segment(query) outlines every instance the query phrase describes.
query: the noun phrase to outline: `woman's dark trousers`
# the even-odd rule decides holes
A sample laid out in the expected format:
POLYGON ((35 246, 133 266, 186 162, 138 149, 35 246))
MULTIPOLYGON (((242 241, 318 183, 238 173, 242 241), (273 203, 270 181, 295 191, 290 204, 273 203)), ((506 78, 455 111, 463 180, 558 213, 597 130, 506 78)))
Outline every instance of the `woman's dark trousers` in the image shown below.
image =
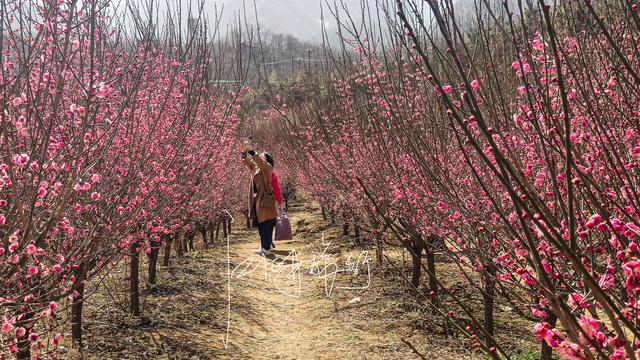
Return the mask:
POLYGON ((273 233, 276 223, 276 219, 271 219, 257 224, 258 230, 260 236, 261 242, 261 248, 266 250, 270 250, 272 245, 273 239, 273 233))

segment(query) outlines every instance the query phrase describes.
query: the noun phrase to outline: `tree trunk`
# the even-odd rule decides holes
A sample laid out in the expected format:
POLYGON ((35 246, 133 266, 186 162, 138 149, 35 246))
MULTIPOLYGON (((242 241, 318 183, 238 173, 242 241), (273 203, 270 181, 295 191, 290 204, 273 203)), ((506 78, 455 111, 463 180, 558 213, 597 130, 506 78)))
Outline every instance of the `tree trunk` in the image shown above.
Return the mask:
POLYGON ((383 260, 383 255, 382 248, 383 250, 382 243, 382 235, 376 237, 376 256, 377 264, 378 266, 382 266, 383 260))
MULTIPOLYGON (((547 343, 543 338, 542 340, 540 360, 552 360, 553 348, 547 344, 547 343)), ((555 327, 557 322, 557 318, 554 314, 549 311, 549 314, 547 318, 547 322, 549 323, 550 328, 554 328, 555 327)))
POLYGON ((225 219, 223 219, 221 224, 222 224, 223 231, 223 235, 226 242, 227 236, 228 238, 228 233, 227 220, 225 219))
POLYGON ((18 353, 16 355, 16 359, 19 360, 31 360, 30 341, 29 342, 25 335, 25 337, 18 339, 17 344, 18 349, 18 353))
POLYGON ((82 315, 84 300, 84 292, 85 288, 84 279, 81 279, 79 285, 76 290, 77 292, 77 296, 73 298, 71 312, 71 318, 72 338, 74 342, 79 348, 83 348, 82 335, 82 315))
POLYGON ((322 215, 322 219, 325 220, 327 220, 326 211, 324 207, 325 206, 321 206, 322 215))
POLYGON ((202 235, 203 242, 205 245, 205 247, 208 247, 207 233, 206 226, 203 225, 200 229, 201 237, 202 235))
POLYGON ((172 238, 169 238, 164 248, 164 252, 163 265, 165 267, 169 267, 171 248, 173 240, 172 238))
MULTIPOLYGON (((17 343, 16 345, 18 349, 18 353, 16 355, 16 360, 31 360, 31 344, 28 339, 28 335, 29 331, 28 331, 26 336, 17 339, 17 343)), ((32 312, 27 312, 21 322, 27 330, 31 328, 32 325, 31 320, 33 319, 34 313, 32 312)))
POLYGON ((18 343, 16 345, 18 348, 18 352, 16 355, 16 359, 21 360, 31 360, 31 343, 29 340, 29 331, 33 325, 31 321, 33 318, 34 312, 30 311, 25 313, 23 319, 17 323, 27 329, 27 334, 23 337, 18 339, 18 343))
POLYGON ((218 220, 216 224, 215 227, 216 225, 215 236, 215 241, 217 242, 219 239, 220 226, 221 222, 219 221, 218 220))
POLYGON ((214 223, 210 223, 207 225, 207 229, 209 240, 209 245, 215 245, 215 242, 216 240, 214 236, 214 228, 212 228, 216 225, 214 223))
POLYGON ((188 233, 185 233, 180 239, 180 245, 182 250, 181 250, 179 255, 182 256, 189 251, 187 246, 188 240, 188 233))
MULTIPOLYGON (((495 284, 496 267, 492 264, 488 264, 485 269, 483 275, 483 279, 484 285, 482 294, 484 303, 484 326, 487 333, 493 338, 494 332, 494 306, 495 284)), ((491 339, 487 339, 487 345, 492 346, 496 345, 491 339)))
POLYGON ((87 276, 88 267, 86 263, 81 263, 76 275, 76 281, 73 288, 78 294, 73 298, 71 306, 71 324, 72 340, 79 348, 83 348, 82 335, 82 315, 84 300, 85 281, 87 276))
POLYGON ((346 222, 343 226, 343 236, 348 236, 349 234, 349 226, 346 222))
POLYGON ((232 231, 232 223, 230 218, 227 218, 227 225, 228 231, 228 235, 231 235, 232 231))
POLYGON ((428 275, 429 285, 429 292, 431 300, 432 305, 437 305, 437 290, 438 292, 437 286, 435 260, 435 256, 433 246, 431 246, 425 249, 427 262, 427 269, 429 273, 428 275))
POLYGON ((155 246, 151 249, 151 251, 148 255, 148 280, 149 284, 154 285, 156 284, 157 274, 157 265, 159 254, 159 247, 155 246))
POLYGON ((140 310, 139 287, 139 253, 137 250, 137 243, 134 242, 130 247, 130 253, 131 257, 130 266, 130 311, 133 316, 140 316, 140 310))
POLYGON ((354 240, 357 245, 361 244, 360 243, 360 226, 357 224, 355 224, 354 227, 354 240))
POLYGON ((412 274, 411 283, 413 287, 417 289, 420 283, 421 270, 421 266, 422 254, 423 248, 414 241, 411 249, 410 247, 410 251, 412 258, 412 274))
POLYGON ((176 247, 176 252, 177 256, 183 256, 184 254, 183 241, 183 237, 187 235, 184 234, 180 236, 179 236, 175 239, 176 247))
POLYGON ((194 232, 189 235, 187 245, 187 250, 189 251, 193 251, 195 250, 194 245, 195 232, 194 232))

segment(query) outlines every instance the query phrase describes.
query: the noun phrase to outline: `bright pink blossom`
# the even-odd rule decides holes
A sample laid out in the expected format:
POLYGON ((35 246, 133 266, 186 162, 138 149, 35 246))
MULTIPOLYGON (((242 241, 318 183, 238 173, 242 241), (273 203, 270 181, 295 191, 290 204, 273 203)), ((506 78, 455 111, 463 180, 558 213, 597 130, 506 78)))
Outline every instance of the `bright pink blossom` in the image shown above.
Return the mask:
POLYGON ((12 331, 14 329, 14 325, 5 318, 4 319, 1 330, 3 333, 7 333, 12 331))
POLYGON ((553 330, 549 328, 549 324, 545 322, 542 322, 535 325, 534 328, 535 332, 540 336, 553 348, 557 348, 564 339, 560 335, 554 328, 553 330))
POLYGON ((590 229, 591 229, 598 225, 602 222, 602 219, 600 215, 595 213, 585 225, 586 226, 590 229))
POLYGON ((634 261, 629 261, 623 265, 623 269, 625 274, 627 278, 626 281, 626 285, 627 289, 631 291, 635 291, 640 289, 640 260, 632 260, 634 261))
POLYGON ((37 247, 33 244, 31 244, 27 246, 27 253, 31 255, 34 255, 37 251, 37 247))
POLYGON ((472 90, 478 92, 480 88, 480 84, 478 80, 475 79, 471 82, 472 90))

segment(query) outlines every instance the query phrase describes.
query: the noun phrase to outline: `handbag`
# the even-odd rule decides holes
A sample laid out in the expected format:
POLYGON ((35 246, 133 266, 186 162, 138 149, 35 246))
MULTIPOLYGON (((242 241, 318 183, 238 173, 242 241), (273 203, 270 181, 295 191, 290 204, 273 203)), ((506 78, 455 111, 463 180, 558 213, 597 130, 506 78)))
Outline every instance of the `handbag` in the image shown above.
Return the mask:
POLYGON ((277 218, 276 224, 275 235, 275 240, 293 240, 292 232, 290 223, 289 219, 285 210, 282 210, 277 218))

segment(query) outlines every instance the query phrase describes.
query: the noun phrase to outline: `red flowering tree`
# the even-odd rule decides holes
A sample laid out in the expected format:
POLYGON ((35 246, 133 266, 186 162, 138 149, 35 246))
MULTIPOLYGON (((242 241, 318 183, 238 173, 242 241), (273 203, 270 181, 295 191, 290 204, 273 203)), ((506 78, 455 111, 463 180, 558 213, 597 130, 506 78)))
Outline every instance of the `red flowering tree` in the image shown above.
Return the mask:
MULTIPOLYGON (((241 92, 217 87, 208 82, 210 69, 207 49, 201 46, 191 50, 161 48, 153 37, 152 26, 138 29, 140 37, 132 43, 126 41, 122 29, 113 27, 107 11, 110 1, 95 0, 80 3, 72 1, 3 2, 1 7, 0 44, 2 99, 0 149, 0 235, 1 312, 0 353, 10 352, 23 359, 53 351, 61 338, 57 313, 60 306, 71 305, 73 338, 81 342, 81 318, 85 284, 127 253, 132 257, 132 272, 140 249, 153 255, 162 244, 163 235, 175 233, 192 222, 195 217, 209 219, 224 209, 235 210, 238 198, 225 193, 237 167, 229 166, 229 155, 237 148, 233 141, 241 92)), ((132 302, 132 313, 140 313, 139 305, 132 302)), ((196 47, 192 37, 188 43, 196 47)))
POLYGON ((361 60, 342 67, 339 80, 319 85, 306 103, 289 110, 281 124, 289 131, 289 141, 305 190, 327 206, 335 206, 360 215, 374 233, 386 233, 386 240, 409 249, 414 258, 414 286, 418 286, 420 258, 424 247, 429 255, 436 247, 457 264, 463 278, 482 295, 485 311, 479 320, 471 307, 438 280, 434 268, 428 265, 430 296, 448 296, 451 308, 441 308, 435 300, 432 304, 492 357, 510 356, 498 339, 493 319, 494 302, 506 302, 520 318, 528 320, 543 342, 542 358, 550 358, 551 348, 564 357, 577 359, 603 357, 636 358, 638 265, 637 226, 638 187, 636 169, 639 154, 637 128, 637 6, 623 3, 607 8, 585 3, 528 4, 477 4, 475 23, 462 29, 460 17, 448 2, 426 1, 430 8, 427 17, 416 2, 408 1, 382 7, 388 10, 392 47, 378 47, 362 41, 356 52, 361 60))

